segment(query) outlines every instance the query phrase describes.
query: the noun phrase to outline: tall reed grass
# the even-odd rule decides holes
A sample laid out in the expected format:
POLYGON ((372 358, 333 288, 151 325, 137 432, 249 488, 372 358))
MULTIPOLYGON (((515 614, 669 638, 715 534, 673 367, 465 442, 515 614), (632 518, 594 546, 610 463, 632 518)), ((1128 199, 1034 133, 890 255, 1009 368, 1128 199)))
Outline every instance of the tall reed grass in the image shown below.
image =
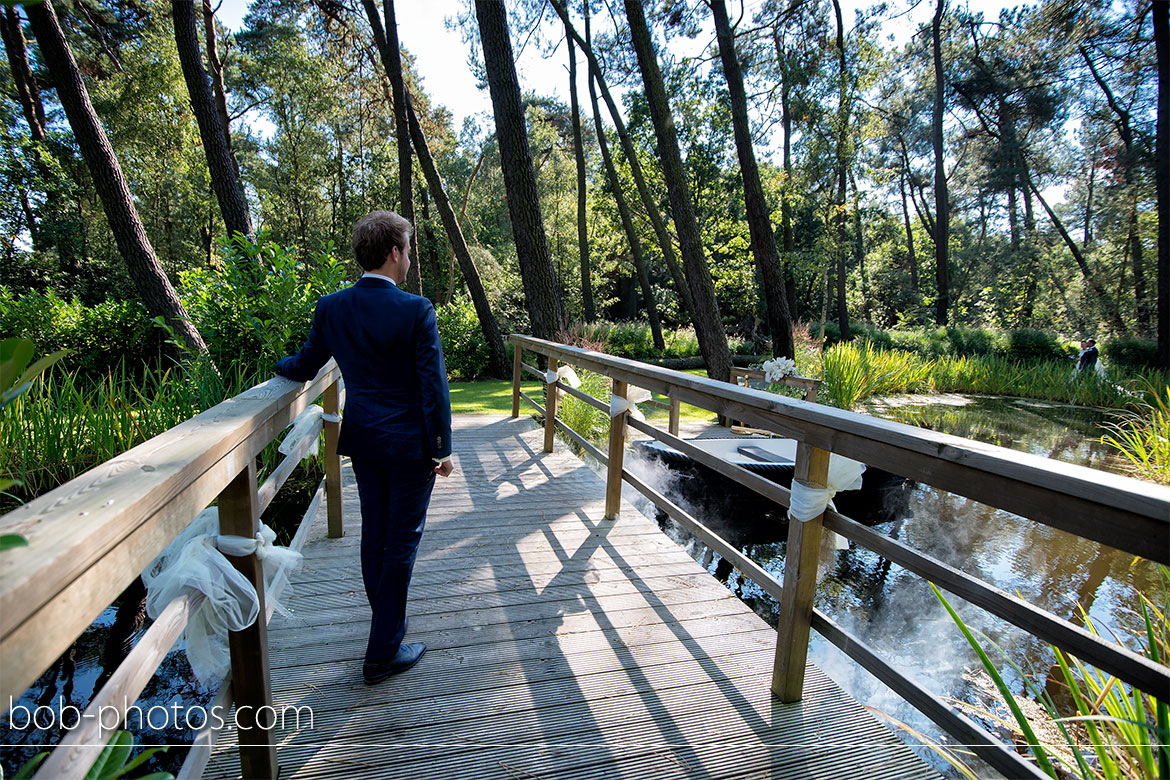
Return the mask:
POLYGON ((1160 392, 1153 387, 1147 388, 1146 398, 1121 414, 1117 420, 1106 425, 1107 432, 1102 438, 1103 442, 1116 448, 1124 457, 1130 469, 1140 478, 1170 485, 1170 384, 1163 386, 1160 392))
MULTIPOLYGON (((1135 689, 1052 646, 1062 683, 1067 687, 1073 711, 1061 711, 1044 686, 1037 684, 992 641, 969 628, 941 592, 931 583, 932 590, 973 649, 1009 711, 1012 720, 1000 719, 1001 724, 1011 727, 1041 770, 1056 780, 1073 777, 1083 780, 1107 780, 1170 779, 1170 706, 1166 700, 1135 689), (1028 716, 989 654, 989 646, 999 652, 1024 683, 1028 695, 1042 707, 1041 716, 1028 716), (1036 736, 1042 726, 1052 726, 1044 732, 1058 734, 1059 743, 1036 736)), ((1139 605, 1145 628, 1142 650, 1153 663, 1167 665, 1170 658, 1170 625, 1167 621, 1167 607, 1170 603, 1170 569, 1159 565, 1163 599, 1161 607, 1143 594, 1139 605)), ((935 744, 931 747, 967 777, 976 776, 955 752, 935 744)), ((1099 633, 1089 615, 1081 609, 1081 621, 1091 632, 1099 633)))
POLYGON ((0 498, 0 511, 8 509, 56 487, 95 466, 159 434, 254 384, 256 377, 245 374, 241 367, 226 364, 218 373, 205 363, 197 362, 190 365, 147 371, 142 375, 123 366, 98 381, 87 380, 78 372, 55 368, 45 374, 0 417, 0 471, 22 482, 21 486, 0 498))
POLYGON ((1150 388, 1170 384, 1170 373, 1150 370, 1139 370, 1106 378, 1089 373, 1074 377, 1072 362, 1054 361, 1023 363, 997 356, 924 358, 914 353, 883 349, 869 342, 836 344, 823 351, 822 397, 830 404, 848 409, 873 396, 901 393, 947 392, 1013 396, 1116 409, 1126 408, 1145 396, 1150 401, 1150 388))

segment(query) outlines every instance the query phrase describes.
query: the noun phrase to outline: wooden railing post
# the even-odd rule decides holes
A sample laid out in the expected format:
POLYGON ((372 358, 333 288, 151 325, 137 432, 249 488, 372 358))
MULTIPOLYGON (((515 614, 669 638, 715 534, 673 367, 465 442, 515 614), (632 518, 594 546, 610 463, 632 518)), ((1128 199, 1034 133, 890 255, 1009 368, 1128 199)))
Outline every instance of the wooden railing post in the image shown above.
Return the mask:
POLYGON ((522 348, 513 341, 513 378, 512 401, 512 418, 519 418, 521 384, 522 364, 522 348))
MULTIPOLYGON (((623 464, 628 413, 624 413, 610 418, 609 441, 608 445, 605 510, 604 518, 608 520, 618 520, 620 512, 623 464)), ((626 382, 614 380, 612 384, 612 395, 623 398, 627 397, 628 387, 626 382)))
MULTIPOLYGON (((789 524, 783 585, 780 603, 779 624, 771 690, 783 702, 795 702, 802 698, 813 601, 822 533, 823 515, 806 522, 791 520, 789 524)), ((797 448, 794 479, 810 487, 824 488, 826 484, 830 453, 800 441, 797 448)))
MULTIPOLYGON (((340 458, 337 451, 340 423, 326 421, 322 423, 325 440, 326 501, 327 513, 327 537, 332 538, 341 538, 344 534, 340 458)), ((340 410, 339 383, 335 381, 324 390, 324 412, 329 415, 338 415, 340 410)))
MULTIPOLYGON (((255 553, 243 557, 227 556, 229 561, 254 585, 259 599, 259 614, 253 625, 241 631, 229 631, 232 678, 232 693, 235 704, 242 777, 275 780, 279 771, 276 752, 274 723, 265 724, 256 714, 268 712, 275 721, 268 652, 266 611, 262 565, 255 553)), ((256 466, 253 458, 219 495, 218 502, 220 533, 254 538, 259 526, 256 466)))
POLYGON ((680 418, 680 400, 676 397, 671 397, 670 402, 669 419, 668 430, 671 435, 679 436, 680 418))
MULTIPOLYGON (((555 418, 559 391, 555 384, 546 384, 546 398, 544 440, 544 452, 553 452, 555 429, 555 418)), ((555 373, 558 368, 558 360, 550 357, 548 361, 547 370, 555 373)))

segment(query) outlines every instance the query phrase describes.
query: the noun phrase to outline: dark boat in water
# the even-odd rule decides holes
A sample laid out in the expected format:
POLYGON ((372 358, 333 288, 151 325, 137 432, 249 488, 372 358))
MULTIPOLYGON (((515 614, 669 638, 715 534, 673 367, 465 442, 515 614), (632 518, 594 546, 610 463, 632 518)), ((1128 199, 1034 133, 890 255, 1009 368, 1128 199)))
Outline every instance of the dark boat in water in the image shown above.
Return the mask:
MULTIPOLYGON (((635 442, 633 447, 643 461, 642 467, 665 494, 726 540, 736 546, 783 541, 787 538, 788 521, 785 507, 700 463, 688 455, 658 441, 635 442), (655 469, 655 464, 666 468, 665 474, 655 469)), ((738 437, 722 439, 691 439, 687 442, 721 459, 789 488, 794 474, 797 442, 791 439, 738 437)), ((862 488, 838 493, 833 503, 839 512, 865 525, 875 525, 905 517, 911 483, 897 475, 868 465, 863 475, 862 488)), ((660 512, 660 523, 666 515, 660 512)))

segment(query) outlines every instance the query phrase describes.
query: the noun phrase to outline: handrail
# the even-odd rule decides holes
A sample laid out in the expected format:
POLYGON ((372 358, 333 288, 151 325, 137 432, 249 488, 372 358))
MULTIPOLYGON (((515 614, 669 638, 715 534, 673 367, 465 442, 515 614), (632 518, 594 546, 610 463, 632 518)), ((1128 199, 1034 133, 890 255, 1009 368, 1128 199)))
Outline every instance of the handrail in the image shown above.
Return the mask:
POLYGON ((1170 565, 1170 488, 987 444, 726 383, 527 336, 512 335, 512 344, 689 403, 863 462, 878 464, 885 470, 985 503, 1157 562, 1170 565))
MULTIPOLYGON (((873 418, 530 337, 513 334, 518 392, 522 349, 533 351, 555 366, 558 360, 611 377, 614 396, 625 396, 630 383, 797 439, 796 480, 812 486, 823 484, 830 451, 839 453, 1077 534, 1165 564, 1170 556, 1170 489, 1123 477, 873 418)), ((693 457, 696 461, 782 505, 789 505, 790 490, 709 454, 674 435, 623 413, 611 418, 607 474, 606 516, 615 519, 623 480, 723 556, 780 603, 782 612, 772 690, 785 702, 801 698, 809 629, 814 628, 937 723, 972 747, 979 756, 1009 776, 1044 777, 1015 752, 998 744, 990 734, 881 659, 874 651, 811 607, 822 527, 826 527, 994 613, 1026 631, 1093 664, 1137 688, 1161 695, 1170 685, 1170 669, 1125 648, 1110 644, 1082 628, 871 530, 831 510, 807 523, 790 523, 783 584, 680 507, 621 466, 627 424, 693 457)), ((578 444, 584 439, 555 418, 556 395, 563 390, 589 404, 609 411, 605 402, 556 382, 549 385, 545 430, 562 429, 578 444)))
MULTIPOLYGON (((255 459, 317 396, 324 394, 326 411, 337 414, 341 403, 340 372, 332 360, 307 384, 273 378, 221 403, 110 460, 0 518, 0 532, 22 534, 29 546, 0 557, 0 693, 17 698, 92 622, 203 508, 218 498, 221 532, 254 536, 262 510, 294 468, 305 447, 285 458, 262 488, 256 486, 255 459)), ((184 625, 194 600, 182 597, 171 604, 128 659, 95 696, 95 701, 115 696, 133 703, 184 625)), ((234 679, 242 681, 233 692, 236 704, 271 705, 264 620, 229 636, 234 679)), ((102 728, 95 746, 73 738, 43 764, 38 777, 84 776, 110 730, 102 728)), ((240 719, 250 745, 240 748, 244 776, 275 778, 277 769, 272 731, 240 719)), ((326 422, 326 498, 331 536, 341 533, 341 505, 336 452, 337 422, 326 422)), ((256 555, 230 559, 252 582, 264 606, 263 579, 256 555)))

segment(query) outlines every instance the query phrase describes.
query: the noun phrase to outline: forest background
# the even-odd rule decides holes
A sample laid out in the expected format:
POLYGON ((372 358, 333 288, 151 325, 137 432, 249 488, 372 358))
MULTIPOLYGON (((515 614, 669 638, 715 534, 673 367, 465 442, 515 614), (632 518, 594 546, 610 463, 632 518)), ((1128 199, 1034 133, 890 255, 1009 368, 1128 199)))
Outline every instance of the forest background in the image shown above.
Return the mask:
POLYGON ((374 5, 317 0, 257 0, 234 33, 216 22, 212 4, 196 8, 203 86, 212 88, 244 211, 233 219, 248 238, 233 245, 205 129, 197 123, 173 11, 193 4, 152 0, 64 0, 53 4, 57 22, 121 170, 147 246, 181 307, 161 305, 144 289, 141 266, 129 261, 92 166, 88 164, 26 11, 6 7, 0 215, 0 332, 32 337, 41 349, 71 348, 71 362, 96 376, 139 359, 156 364, 169 339, 193 324, 217 363, 242 359, 259 372, 303 338, 314 299, 357 275, 347 259, 350 226, 372 208, 412 211, 418 224, 414 288, 436 302, 454 376, 502 373, 501 331, 571 338, 574 324, 602 320, 643 322, 639 329, 598 326, 590 337, 636 358, 702 353, 714 375, 725 373, 726 334, 739 352, 792 354, 791 322, 802 321, 831 340, 893 328, 918 333, 889 342, 1060 354, 1075 335, 1095 335, 1118 363, 1164 366, 1165 272, 1159 265, 1156 187, 1157 65, 1153 3, 1138 0, 1095 7, 1058 0, 1003 10, 995 20, 945 2, 900 45, 883 39, 883 26, 909 24, 903 4, 860 9, 849 26, 836 0, 734 4, 493 2, 459 5, 452 17, 484 82, 493 83, 492 58, 505 47, 489 38, 482 11, 499 7, 508 54, 534 48, 550 56, 575 37, 574 66, 595 75, 599 97, 522 94, 521 131, 535 194, 526 204, 508 182, 510 134, 494 90, 495 124, 475 115, 460 126, 426 95, 409 51, 428 42, 401 41, 401 79, 396 78, 385 37, 395 29, 374 5), (411 97, 440 188, 412 158, 405 119, 394 115, 398 88, 411 97), (640 24, 651 41, 676 142, 663 135, 645 63, 632 41, 640 24), (769 260, 752 228, 752 194, 762 198, 775 259, 769 260), (722 9, 735 41, 732 61, 711 38, 714 11, 722 9), (755 185, 745 176, 744 145, 761 150, 755 185), (737 139, 735 112, 745 103, 751 133, 737 139), (440 197, 457 216, 459 238, 442 219, 440 197), (743 97, 737 99, 728 63, 739 70, 743 97))

